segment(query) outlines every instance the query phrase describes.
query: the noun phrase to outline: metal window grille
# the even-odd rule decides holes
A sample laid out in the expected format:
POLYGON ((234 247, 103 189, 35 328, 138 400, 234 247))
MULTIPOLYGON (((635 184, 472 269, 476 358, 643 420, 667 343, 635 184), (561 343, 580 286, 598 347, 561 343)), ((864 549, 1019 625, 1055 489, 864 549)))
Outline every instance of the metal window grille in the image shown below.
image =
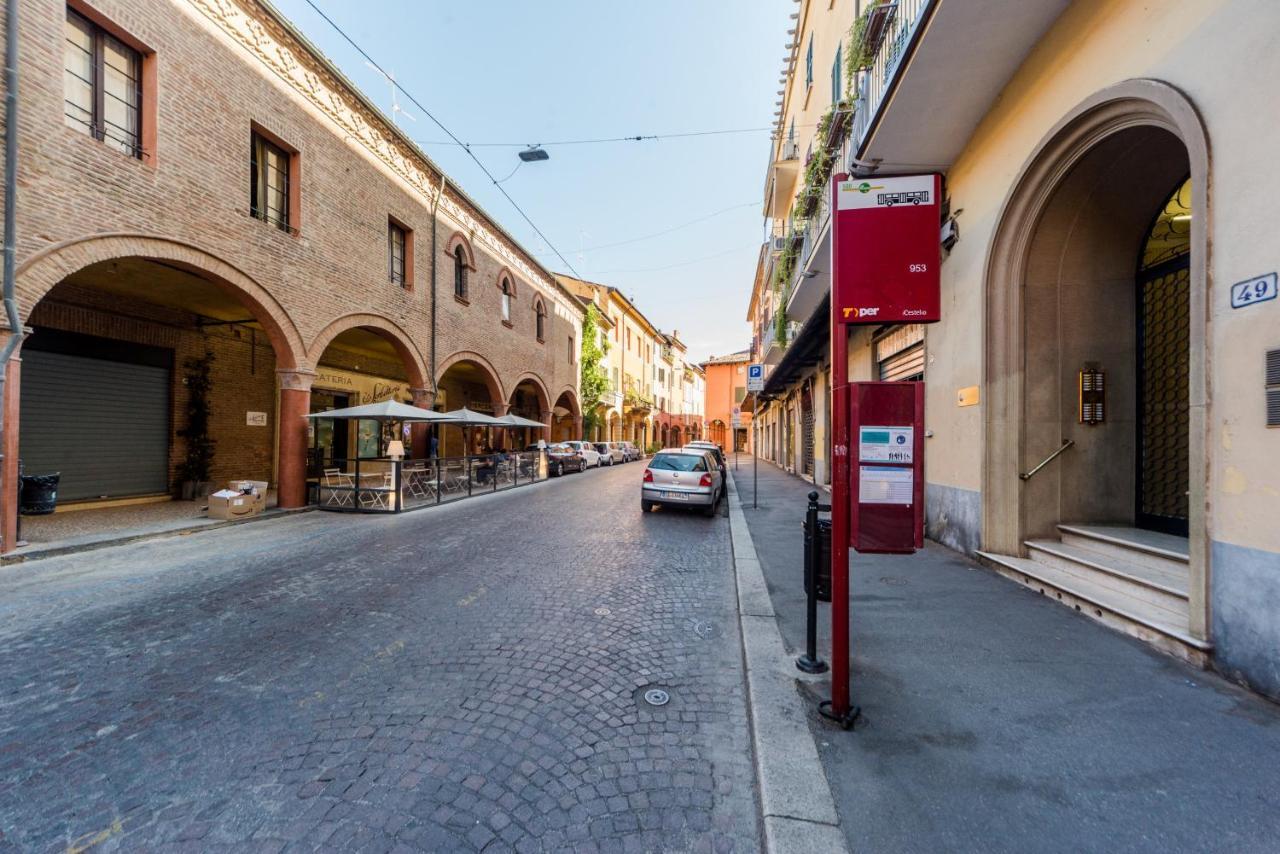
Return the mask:
POLYGON ((467 296, 467 275, 465 254, 462 246, 457 246, 454 252, 454 295, 465 300, 467 296))
POLYGON ((82 131, 129 156, 141 158, 141 73, 142 55, 68 8, 66 12, 64 55, 64 121, 68 126, 82 131))
POLYGON ((1266 352, 1265 374, 1266 378, 1266 423, 1268 427, 1280 427, 1280 349, 1274 349, 1266 352))
POLYGON ((290 154, 255 132, 251 138, 251 213, 254 217, 276 226, 285 231, 290 231, 289 190, 289 176, 290 154))
POLYGON ((406 257, 407 235, 405 230, 393 222, 388 225, 388 273, 390 281, 403 287, 407 285, 406 278, 406 257))

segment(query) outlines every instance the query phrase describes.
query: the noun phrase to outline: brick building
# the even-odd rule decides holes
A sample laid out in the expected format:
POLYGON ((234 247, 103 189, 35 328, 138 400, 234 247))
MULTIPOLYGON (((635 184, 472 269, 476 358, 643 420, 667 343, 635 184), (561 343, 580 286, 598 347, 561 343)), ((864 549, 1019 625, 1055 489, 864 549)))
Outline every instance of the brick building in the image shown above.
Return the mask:
MULTIPOLYGON (((213 483, 238 476, 272 481, 283 507, 304 503, 307 450, 327 443, 329 453, 379 450, 377 433, 308 433, 307 412, 391 398, 423 405, 525 415, 550 424, 554 413, 576 426, 581 304, 442 172, 271 7, 249 0, 20 0, 15 301, 26 334, 7 366, 4 396, 3 549, 13 549, 18 459, 31 471, 60 470, 63 501, 161 497, 175 492, 187 452, 188 402, 207 370, 213 483)), ((440 453, 462 452, 458 430, 444 428, 440 453)))

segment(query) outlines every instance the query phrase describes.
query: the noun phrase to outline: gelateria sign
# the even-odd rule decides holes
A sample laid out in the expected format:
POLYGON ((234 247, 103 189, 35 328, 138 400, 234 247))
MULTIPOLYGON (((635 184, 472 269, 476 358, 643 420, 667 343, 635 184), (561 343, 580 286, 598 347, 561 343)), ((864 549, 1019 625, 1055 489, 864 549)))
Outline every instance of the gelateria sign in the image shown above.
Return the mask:
POLYGON ((402 402, 413 402, 409 383, 388 378, 329 368, 319 368, 313 382, 313 388, 342 393, 349 395, 351 406, 380 402, 393 399, 402 402))

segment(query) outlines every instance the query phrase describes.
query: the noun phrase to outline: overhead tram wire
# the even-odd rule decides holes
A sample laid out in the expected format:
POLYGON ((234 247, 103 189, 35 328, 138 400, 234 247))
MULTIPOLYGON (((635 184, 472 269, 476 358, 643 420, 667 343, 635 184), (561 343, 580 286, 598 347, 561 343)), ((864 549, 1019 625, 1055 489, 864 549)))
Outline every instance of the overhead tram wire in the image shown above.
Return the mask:
MULTIPOLYGON (((617 247, 660 237, 726 213, 748 207, 754 207, 759 205, 759 201, 754 201, 721 209, 701 217, 683 223, 661 231, 642 236, 620 241, 583 248, 579 252, 588 252, 617 247)), ((534 255, 545 255, 550 253, 543 252, 534 255)))
POLYGON ((686 261, 658 267, 623 270, 610 270, 600 271, 594 275, 613 274, 640 273, 657 272, 692 265, 717 258, 737 252, 742 252, 759 248, 759 243, 754 243, 746 247, 737 247, 686 261))
POLYGON ((371 55, 367 52, 311 0, 305 2, 376 70, 389 80, 394 87, 420 110, 450 138, 453 143, 463 148, 480 169, 545 244, 575 277, 581 279, 581 276, 566 258, 550 241, 500 183, 471 150, 430 111, 374 60, 371 55))
MULTIPOLYGON (((539 142, 538 146, 553 146, 652 141, 671 139, 768 132, 772 135, 773 127, 762 127, 659 134, 635 135, 618 137, 596 138, 539 142)), ((529 143, 495 142, 480 142, 464 143, 454 140, 414 140, 421 145, 456 145, 464 148, 481 147, 527 147, 529 143)), ((797 125, 797 127, 812 127, 817 125, 797 125)))

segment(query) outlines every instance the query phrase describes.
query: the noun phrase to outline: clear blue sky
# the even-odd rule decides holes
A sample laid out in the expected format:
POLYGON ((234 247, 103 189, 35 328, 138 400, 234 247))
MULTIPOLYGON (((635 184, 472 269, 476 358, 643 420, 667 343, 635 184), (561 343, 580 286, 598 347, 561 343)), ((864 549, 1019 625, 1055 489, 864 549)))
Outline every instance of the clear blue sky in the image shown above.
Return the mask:
MULTIPOLYGON (((558 140, 768 127, 771 123, 792 2, 785 0, 647 0, 643 2, 458 0, 313 0, 459 138, 468 142, 546 143, 558 140)), ((760 201, 769 151, 767 132, 592 145, 547 145, 551 160, 525 165, 503 185, 583 277, 622 288, 660 329, 678 329, 695 360, 749 346, 749 330, 744 319, 762 233, 760 201), (611 248, 593 248, 663 231, 728 208, 734 209, 660 237, 611 248)), ((423 148, 495 218, 554 272, 565 269, 465 153, 452 146, 426 144, 423 148)), ((304 0, 274 0, 278 7, 387 113, 392 105, 389 86, 304 0)), ((494 176, 502 179, 517 164, 516 148, 474 148, 494 176)), ((399 123, 416 140, 437 141, 445 136, 418 108, 402 101, 401 106, 417 119, 399 123)))

